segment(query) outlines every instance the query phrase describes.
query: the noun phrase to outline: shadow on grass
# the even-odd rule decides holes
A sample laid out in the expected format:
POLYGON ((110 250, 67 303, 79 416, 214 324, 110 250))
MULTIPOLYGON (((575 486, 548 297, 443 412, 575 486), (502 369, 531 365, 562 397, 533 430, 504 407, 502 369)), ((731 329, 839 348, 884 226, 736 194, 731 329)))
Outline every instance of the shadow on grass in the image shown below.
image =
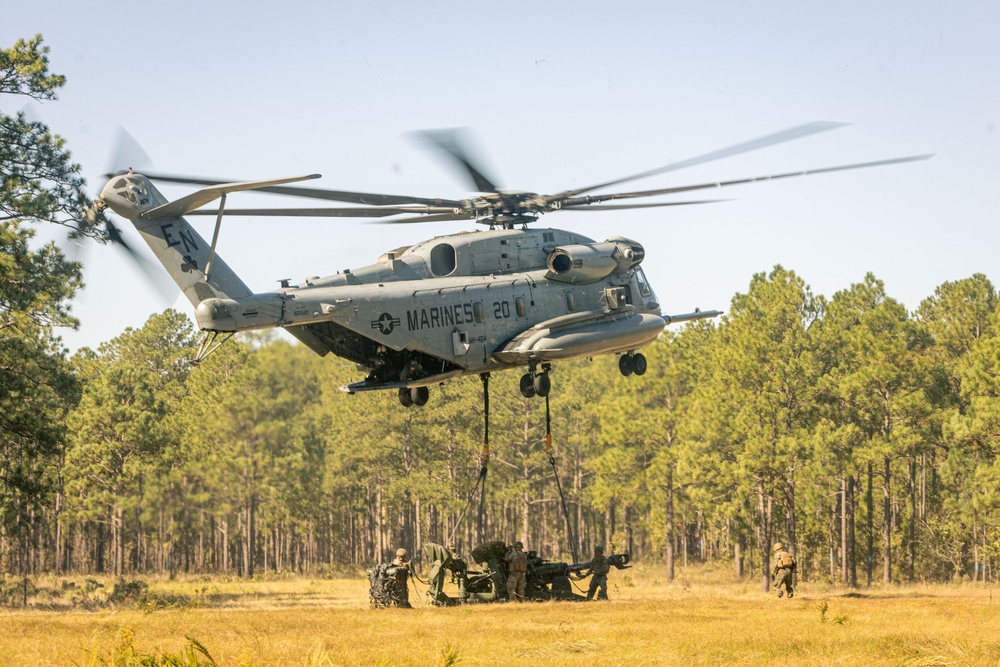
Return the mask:
POLYGON ((839 593, 835 592, 819 592, 803 593, 796 591, 794 600, 815 602, 824 599, 847 599, 870 600, 891 600, 908 599, 912 600, 923 599, 950 599, 954 597, 949 595, 924 592, 868 592, 848 591, 839 593))
POLYGON ((831 597, 855 599, 920 599, 925 598, 930 599, 950 597, 944 595, 922 592, 884 592, 862 593, 854 590, 831 596, 831 597))

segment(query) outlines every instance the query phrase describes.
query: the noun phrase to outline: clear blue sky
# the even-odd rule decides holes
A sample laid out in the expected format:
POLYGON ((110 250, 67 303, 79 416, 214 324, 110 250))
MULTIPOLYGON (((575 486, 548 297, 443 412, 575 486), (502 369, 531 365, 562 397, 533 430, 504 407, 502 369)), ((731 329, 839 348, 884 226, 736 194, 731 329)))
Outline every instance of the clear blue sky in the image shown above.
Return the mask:
MULTIPOLYGON (((37 0, 5 8, 0 44, 41 33, 51 50, 51 70, 69 78, 58 102, 32 105, 32 111, 64 137, 96 195, 109 162, 117 126, 124 126, 150 155, 156 170, 245 180, 322 172, 318 187, 455 198, 469 195, 464 181, 404 135, 415 129, 473 127, 486 162, 502 187, 547 193, 628 175, 814 120, 850 121, 851 127, 634 184, 644 189, 936 152, 927 162, 731 188, 723 194, 736 200, 708 206, 546 215, 544 225, 575 229, 598 240, 621 234, 640 241, 648 250, 644 267, 667 313, 728 307, 733 294, 746 291, 752 275, 781 263, 828 297, 873 272, 911 311, 941 283, 981 272, 1000 285, 1000 149, 1000 2, 535 2, 281 2, 66 3, 37 0)), ((219 254, 257 291, 270 290, 283 278, 301 279, 371 263, 384 250, 470 227, 465 223, 383 226, 340 220, 229 219, 223 223, 219 254)), ((98 346, 166 305, 110 247, 92 247, 85 257, 87 288, 73 306, 82 328, 63 337, 68 347, 98 346)), ((257 194, 232 195, 229 206, 268 203, 257 194)), ((0 109, 11 113, 25 102, 3 98, 0 109)), ((200 217, 195 224, 210 235, 212 220, 200 217)))

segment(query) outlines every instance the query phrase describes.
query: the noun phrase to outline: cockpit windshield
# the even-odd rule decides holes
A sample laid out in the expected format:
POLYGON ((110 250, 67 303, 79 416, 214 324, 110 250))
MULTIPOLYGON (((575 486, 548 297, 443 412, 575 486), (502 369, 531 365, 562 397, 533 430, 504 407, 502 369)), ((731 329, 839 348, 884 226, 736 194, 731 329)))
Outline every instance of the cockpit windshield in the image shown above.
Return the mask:
POLYGON ((641 295, 646 298, 650 297, 652 293, 644 273, 640 267, 635 267, 635 273, 639 289, 641 295))

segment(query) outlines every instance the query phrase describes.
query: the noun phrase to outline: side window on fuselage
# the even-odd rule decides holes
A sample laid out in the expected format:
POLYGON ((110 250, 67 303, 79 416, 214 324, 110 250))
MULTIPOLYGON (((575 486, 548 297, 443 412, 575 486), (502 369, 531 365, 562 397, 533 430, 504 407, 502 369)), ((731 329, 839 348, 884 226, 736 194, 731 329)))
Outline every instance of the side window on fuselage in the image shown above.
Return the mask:
POLYGON ((436 246, 432 249, 430 254, 431 264, 431 272, 437 276, 445 276, 450 274, 456 269, 456 254, 454 246, 443 243, 436 246))

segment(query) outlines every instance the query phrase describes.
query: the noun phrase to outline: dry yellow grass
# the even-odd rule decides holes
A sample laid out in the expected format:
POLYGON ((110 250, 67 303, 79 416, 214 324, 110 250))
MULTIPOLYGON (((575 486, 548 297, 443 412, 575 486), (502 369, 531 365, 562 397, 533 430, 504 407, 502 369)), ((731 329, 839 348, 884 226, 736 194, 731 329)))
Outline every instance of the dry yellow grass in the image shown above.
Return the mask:
POLYGON ((752 582, 716 582, 706 571, 693 571, 668 587, 650 571, 613 572, 610 603, 546 603, 473 605, 463 607, 368 610, 366 581, 359 579, 316 580, 304 579, 259 582, 153 581, 150 590, 165 597, 186 596, 187 603, 153 611, 122 607, 83 611, 0 611, 0 665, 63 665, 140 664, 137 657, 194 655, 185 637, 196 638, 220 665, 470 665, 523 664, 548 665, 771 665, 1000 665, 1000 603, 989 588, 932 586, 849 591, 807 583, 791 602, 763 595, 752 582))

